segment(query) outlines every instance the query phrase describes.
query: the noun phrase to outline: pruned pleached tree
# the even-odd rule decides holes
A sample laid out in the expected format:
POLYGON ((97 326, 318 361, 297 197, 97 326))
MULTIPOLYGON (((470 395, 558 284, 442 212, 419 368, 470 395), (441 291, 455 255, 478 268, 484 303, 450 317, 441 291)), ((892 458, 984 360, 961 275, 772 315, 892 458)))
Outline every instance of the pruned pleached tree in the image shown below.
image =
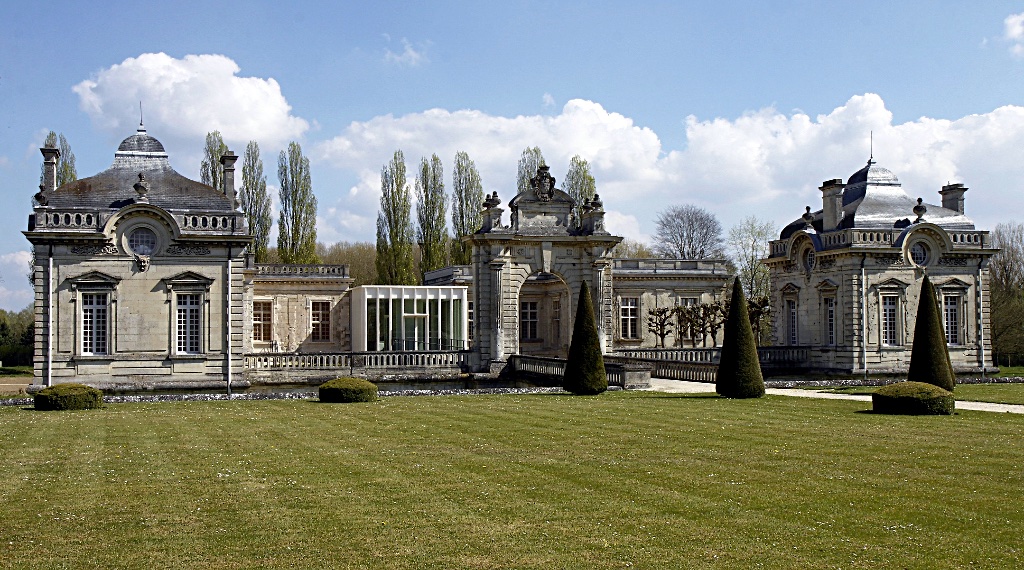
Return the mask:
POLYGON ((722 227, 715 215, 704 209, 691 205, 671 206, 658 214, 654 248, 655 253, 661 257, 687 259, 721 259, 725 258, 722 237, 722 227))
POLYGON ((319 263, 316 253, 316 223, 317 201, 312 189, 309 161, 303 154, 301 147, 297 142, 290 142, 287 153, 281 150, 278 160, 278 167, 280 212, 278 228, 278 254, 283 263, 300 264, 312 264, 319 263))
POLYGON ((479 173, 474 163, 466 152, 458 152, 455 157, 453 172, 452 197, 452 210, 451 214, 453 237, 451 251, 451 263, 458 265, 471 264, 471 247, 461 241, 462 237, 476 232, 481 229, 483 219, 482 214, 483 192, 482 183, 479 173))
POLYGON ((382 167, 381 176, 381 201, 377 219, 376 254, 377 283, 387 285, 415 285, 417 281, 414 266, 410 192, 406 180, 406 169, 403 151, 399 150, 394 153, 392 160, 382 167))
POLYGON ((447 266, 449 262, 449 238, 446 222, 446 197, 443 178, 443 165, 435 153, 429 160, 422 158, 415 182, 417 198, 417 238, 420 249, 420 278, 428 272, 447 266))
POLYGON ((596 182, 592 174, 588 161, 577 155, 572 157, 569 168, 563 183, 563 190, 573 199, 573 207, 570 213, 570 228, 576 228, 581 227, 586 204, 593 200, 596 194, 596 182))
POLYGON ((222 186, 223 182, 223 166, 220 161, 221 157, 228 151, 228 147, 224 142, 221 133, 217 130, 207 133, 205 143, 202 161, 200 171, 200 180, 203 184, 207 184, 218 190, 223 190, 222 186))
POLYGON ((953 392, 955 385, 955 377, 952 368, 936 292, 926 274, 922 283, 915 326, 911 357, 907 381, 932 384, 953 392))
POLYGON ((763 396, 765 392, 763 378, 760 366, 757 349, 749 319, 747 304, 739 278, 735 278, 720 356, 720 361, 716 376, 716 392, 726 398, 758 398, 763 396))
MULTIPOLYGON (((75 156, 68 142, 63 133, 59 134, 51 130, 46 136, 43 147, 48 148, 58 148, 60 152, 57 164, 56 179, 56 186, 59 187, 70 182, 77 180, 76 161, 75 156)), ((45 165, 41 166, 40 184, 42 184, 45 170, 45 165)))
POLYGON ((539 147, 534 146, 524 149, 519 160, 517 168, 517 192, 521 193, 530 189, 530 182, 537 174, 538 168, 545 163, 543 155, 539 147))
POLYGON ((608 384, 590 291, 587 282, 582 282, 580 290, 573 332, 564 373, 563 386, 565 390, 577 395, 597 395, 607 390, 608 384))
POLYGON ((658 348, 666 348, 665 340, 673 331, 674 326, 673 322, 675 311, 673 307, 656 307, 648 310, 646 322, 648 331, 654 334, 658 340, 656 346, 658 348))
POLYGON ((268 259, 269 237, 273 222, 271 198, 267 190, 266 179, 263 162, 260 156, 259 144, 255 141, 249 141, 245 150, 243 157, 241 190, 239 196, 240 206, 245 214, 250 233, 253 237, 252 251, 256 263, 267 263, 268 259))

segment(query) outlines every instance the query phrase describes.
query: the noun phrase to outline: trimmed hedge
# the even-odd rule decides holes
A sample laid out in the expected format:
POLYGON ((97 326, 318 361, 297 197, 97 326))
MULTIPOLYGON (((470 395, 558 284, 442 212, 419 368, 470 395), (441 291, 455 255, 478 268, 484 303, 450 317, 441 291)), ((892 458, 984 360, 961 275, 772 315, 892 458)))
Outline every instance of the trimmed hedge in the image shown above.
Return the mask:
POLYGON ((879 413, 913 415, 951 415, 955 407, 954 393, 929 383, 907 381, 888 385, 881 388, 872 393, 872 401, 873 411, 879 413))
POLYGON ((34 409, 47 411, 56 410, 81 410, 98 408, 102 407, 102 392, 95 388, 76 383, 63 383, 46 388, 34 394, 34 409))
POLYGON ((955 386, 955 376, 952 369, 940 311, 935 290, 926 274, 922 283, 907 381, 932 384, 949 391, 953 391, 955 386))
POLYGON ((749 318, 748 307, 740 281, 738 277, 734 279, 733 290, 728 316, 724 326, 724 336, 720 356, 720 361, 716 374, 716 392, 724 398, 759 398, 764 396, 765 390, 756 344, 749 318))
POLYGON ((608 388, 607 374, 604 364, 600 340, 598 336, 590 290, 586 282, 581 283, 573 332, 563 377, 563 388, 574 395, 595 395, 605 392, 608 388))
POLYGON ((328 381, 319 386, 319 398, 320 402, 333 403, 372 402, 377 400, 378 392, 378 386, 364 379, 351 377, 343 377, 328 381))

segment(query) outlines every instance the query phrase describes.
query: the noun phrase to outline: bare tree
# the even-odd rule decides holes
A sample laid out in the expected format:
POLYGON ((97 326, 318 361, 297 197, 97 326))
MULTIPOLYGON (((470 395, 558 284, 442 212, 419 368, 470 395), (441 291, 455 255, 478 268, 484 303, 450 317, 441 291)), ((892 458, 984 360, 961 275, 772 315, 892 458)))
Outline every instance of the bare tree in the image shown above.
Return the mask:
POLYGON ((732 261, 735 265, 748 302, 752 327, 759 344, 767 339, 761 339, 762 331, 767 334, 770 305, 769 301, 770 289, 770 272, 761 260, 769 255, 769 242, 775 235, 775 224, 771 221, 763 221, 752 215, 743 219, 729 230, 728 239, 728 246, 732 261))
POLYGON ((612 249, 612 257, 623 259, 640 259, 656 257, 654 251, 645 243, 638 241, 631 240, 627 238, 624 239, 612 249))
POLYGON ((672 333, 673 323, 674 308, 670 307, 660 307, 648 309, 647 322, 648 331, 654 333, 658 338, 658 343, 655 347, 665 348, 665 338, 672 333))
POLYGON ((576 228, 581 227, 585 204, 593 199, 596 194, 596 182, 591 173, 588 161, 577 155, 572 157, 566 177, 563 183, 563 190, 575 201, 571 212, 570 227, 576 228))
POLYGON ((457 152, 453 169, 452 200, 452 222, 453 236, 451 252, 452 263, 462 265, 471 263, 471 249, 461 241, 462 236, 474 233, 482 227, 482 213, 483 191, 481 178, 474 163, 466 152, 457 152))
POLYGON ((545 164, 544 158, 539 147, 527 147, 523 151, 517 167, 517 192, 521 193, 530 189, 530 180, 537 175, 537 171, 540 165, 545 164))
POLYGON ((689 259, 720 259, 725 257, 722 239, 722 227, 715 215, 704 209, 691 205, 671 206, 658 215, 654 249, 655 253, 662 257, 689 259))
POLYGON ((1024 353, 1024 224, 1017 222, 997 224, 992 234, 993 245, 1001 249, 992 259, 990 265, 991 325, 991 336, 997 364, 1002 360, 1008 365, 1019 363, 1024 353))
POLYGON ((354 279, 352 287, 375 283, 377 279, 377 274, 375 262, 376 256, 376 245, 369 242, 350 242, 344 241, 328 245, 321 243, 317 243, 317 254, 323 263, 333 265, 349 265, 349 276, 354 279))

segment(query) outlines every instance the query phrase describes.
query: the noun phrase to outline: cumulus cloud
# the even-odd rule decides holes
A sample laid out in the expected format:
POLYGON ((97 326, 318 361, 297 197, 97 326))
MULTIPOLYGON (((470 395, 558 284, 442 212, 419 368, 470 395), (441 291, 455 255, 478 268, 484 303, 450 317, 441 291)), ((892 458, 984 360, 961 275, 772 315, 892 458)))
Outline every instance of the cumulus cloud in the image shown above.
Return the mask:
MULTIPOLYGON (((419 49, 415 48, 406 38, 402 38, 401 42, 403 46, 403 50, 399 53, 394 52, 388 48, 385 49, 384 60, 387 63, 401 66, 416 67, 430 62, 426 52, 430 44, 429 41, 420 44, 419 49)), ((389 36, 385 35, 386 39, 390 40, 389 36)))
POLYGON ((30 272, 28 265, 31 259, 31 253, 25 250, 0 254, 0 308, 10 311, 21 311, 33 301, 34 295, 29 286, 26 275, 30 272))
POLYGON ((1008 15, 1004 21, 1004 39, 1011 42, 1010 52, 1017 57, 1024 57, 1024 13, 1008 15))
POLYGON ((953 120, 922 118, 897 125, 879 94, 855 95, 829 113, 812 116, 802 112, 782 113, 770 107, 730 118, 687 117, 683 123, 687 142, 684 149, 665 149, 656 133, 593 101, 569 100, 557 115, 500 117, 473 110, 434 109, 398 117, 387 115, 349 125, 343 133, 321 144, 314 152, 324 163, 355 173, 356 184, 324 210, 326 218, 338 229, 338 239, 372 239, 380 188, 379 170, 397 148, 404 150, 411 184, 418 159, 436 152, 445 163, 447 179, 455 152, 466 150, 480 170, 486 192, 498 191, 506 203, 514 195, 517 159, 525 146, 540 146, 559 183, 575 153, 589 160, 608 214, 607 227, 623 236, 642 240, 654 233, 656 213, 670 205, 689 203, 711 210, 727 228, 752 214, 781 226, 799 217, 806 205, 821 208, 820 183, 826 179, 847 178, 868 160, 870 133, 874 132, 874 159, 897 174, 909 195, 939 203, 938 191, 946 182, 962 182, 973 189, 967 193, 967 213, 985 228, 1005 219, 1007 205, 1016 203, 1021 189, 1016 181, 1024 179, 1024 107, 1009 106, 953 120))
POLYGON ((555 103, 554 97, 549 93, 544 93, 542 97, 542 102, 545 107, 554 107, 555 103))
POLYGON ((193 148, 210 131, 219 130, 231 147, 243 147, 248 140, 256 140, 270 148, 280 148, 310 129, 307 121, 295 115, 274 78, 239 77, 240 67, 231 59, 222 55, 187 55, 179 60, 164 53, 147 53, 101 70, 92 77, 77 84, 71 89, 78 95, 81 109, 88 113, 96 125, 116 136, 127 136, 133 132, 139 119, 139 104, 141 100, 146 127, 168 147, 181 140, 193 148))

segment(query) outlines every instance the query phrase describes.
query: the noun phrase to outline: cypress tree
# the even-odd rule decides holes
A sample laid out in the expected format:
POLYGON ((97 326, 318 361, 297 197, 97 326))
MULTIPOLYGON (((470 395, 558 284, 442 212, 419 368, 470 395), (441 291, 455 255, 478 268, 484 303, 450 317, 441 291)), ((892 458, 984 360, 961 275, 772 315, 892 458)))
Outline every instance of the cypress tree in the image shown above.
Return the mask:
POLYGON ((950 360, 935 290, 926 274, 922 284, 916 320, 910 365, 907 380, 932 384, 950 391, 954 391, 955 379, 950 360))
POLYGON ((608 385, 599 338, 597 331, 592 301, 588 285, 583 281, 580 291, 573 332, 563 379, 564 389, 576 395, 597 395, 607 390, 608 385))
POLYGON ((724 330, 724 337, 716 380, 716 390, 721 396, 731 398, 758 398, 763 396, 765 392, 763 380, 758 357, 757 348, 748 314, 748 308, 739 277, 734 280, 732 299, 724 330))

